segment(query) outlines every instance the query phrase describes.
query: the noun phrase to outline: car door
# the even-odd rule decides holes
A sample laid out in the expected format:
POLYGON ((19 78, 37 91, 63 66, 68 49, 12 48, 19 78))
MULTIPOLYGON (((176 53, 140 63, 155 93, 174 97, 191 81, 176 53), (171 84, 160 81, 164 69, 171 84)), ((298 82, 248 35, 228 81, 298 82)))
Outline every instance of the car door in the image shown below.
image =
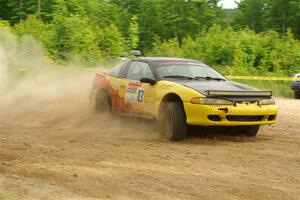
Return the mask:
POLYGON ((148 83, 144 83, 140 82, 141 78, 150 78, 154 79, 153 73, 148 63, 140 61, 133 61, 129 66, 126 76, 127 81, 126 85, 125 96, 125 100, 128 104, 128 109, 127 111, 129 114, 140 115, 147 117, 154 117, 154 110, 156 86, 148 83))
POLYGON ((127 105, 124 99, 127 82, 126 78, 125 77, 125 70, 128 64, 128 62, 124 62, 119 64, 112 69, 107 73, 107 89, 111 97, 112 109, 113 112, 118 112, 122 113, 127 112, 127 105))

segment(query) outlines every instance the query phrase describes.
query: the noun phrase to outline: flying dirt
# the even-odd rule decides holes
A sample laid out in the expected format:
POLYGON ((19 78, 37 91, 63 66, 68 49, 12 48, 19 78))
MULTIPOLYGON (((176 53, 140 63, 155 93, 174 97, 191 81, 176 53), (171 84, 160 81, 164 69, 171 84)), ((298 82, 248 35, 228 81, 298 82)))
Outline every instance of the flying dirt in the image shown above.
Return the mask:
POLYGON ((277 124, 263 127, 257 138, 234 137, 219 133, 212 134, 209 130, 197 130, 183 142, 173 143, 161 136, 156 129, 155 122, 111 115, 107 113, 96 113, 89 107, 88 98, 94 71, 84 70, 57 66, 46 59, 41 57, 42 53, 36 47, 33 53, 14 50, 33 42, 24 39, 18 47, 9 48, 1 46, 0 51, 1 97, 0 102, 0 200, 61 199, 71 200, 88 199, 220 199, 279 199, 289 199, 296 200, 300 195, 300 137, 299 133, 300 121, 300 100, 276 98, 280 111, 277 124))

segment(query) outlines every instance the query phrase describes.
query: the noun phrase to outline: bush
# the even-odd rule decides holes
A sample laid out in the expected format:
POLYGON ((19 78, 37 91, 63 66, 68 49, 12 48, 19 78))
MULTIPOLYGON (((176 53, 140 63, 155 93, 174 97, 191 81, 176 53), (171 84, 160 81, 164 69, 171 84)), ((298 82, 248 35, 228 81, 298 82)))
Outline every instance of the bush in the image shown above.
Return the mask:
POLYGON ((24 35, 29 35, 33 37, 42 43, 46 49, 51 50, 53 36, 53 32, 52 27, 51 25, 46 24, 34 15, 30 15, 32 16, 28 16, 28 18, 20 23, 15 25, 13 28, 14 33, 16 33, 16 35, 20 37, 24 35))
POLYGON ((182 48, 180 48, 177 37, 169 40, 163 41, 161 41, 157 36, 154 40, 153 46, 153 50, 148 54, 150 54, 154 56, 165 56, 180 57, 184 57, 184 54, 182 48))
POLYGON ((61 60, 69 60, 77 57, 82 61, 92 64, 97 63, 102 57, 102 53, 99 48, 97 36, 96 36, 95 32, 90 25, 88 19, 75 15, 69 17, 59 16, 54 19, 53 27, 53 36, 51 40, 50 52, 52 56, 56 59, 61 60))
POLYGON ((103 51, 103 55, 108 59, 109 59, 121 56, 124 52, 125 48, 125 41, 118 29, 114 24, 111 24, 111 25, 101 30, 102 29, 98 29, 97 34, 99 48, 103 51))
POLYGON ((289 76, 289 75, 300 71, 300 45, 299 41, 295 40, 289 31, 282 39, 276 31, 269 31, 262 34, 257 34, 248 29, 241 30, 237 32, 232 30, 231 28, 222 28, 218 25, 214 25, 209 29, 201 33, 194 38, 188 37, 184 38, 181 44, 179 44, 176 38, 165 41, 155 40, 153 49, 149 54, 154 55, 177 56, 190 58, 198 60, 213 66, 217 66, 222 71, 229 75, 256 75, 289 76))

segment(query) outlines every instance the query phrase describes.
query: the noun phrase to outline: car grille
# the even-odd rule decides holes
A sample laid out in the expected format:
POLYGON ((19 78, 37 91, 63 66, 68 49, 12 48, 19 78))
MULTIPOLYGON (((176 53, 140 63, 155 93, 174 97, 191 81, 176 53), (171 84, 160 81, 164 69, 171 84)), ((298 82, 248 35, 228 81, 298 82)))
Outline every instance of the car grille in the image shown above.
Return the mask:
POLYGON ((265 118, 264 117, 263 115, 250 115, 252 116, 244 115, 227 115, 226 118, 228 121, 241 121, 239 122, 248 121, 261 121, 265 118))

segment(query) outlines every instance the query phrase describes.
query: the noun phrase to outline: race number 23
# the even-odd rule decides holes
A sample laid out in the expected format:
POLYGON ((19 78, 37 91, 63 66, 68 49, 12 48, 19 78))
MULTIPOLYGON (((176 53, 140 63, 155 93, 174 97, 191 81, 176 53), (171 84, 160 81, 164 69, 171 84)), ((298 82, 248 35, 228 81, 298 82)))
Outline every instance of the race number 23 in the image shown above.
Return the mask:
POLYGON ((137 94, 137 102, 143 103, 144 101, 144 89, 138 89, 137 94))

